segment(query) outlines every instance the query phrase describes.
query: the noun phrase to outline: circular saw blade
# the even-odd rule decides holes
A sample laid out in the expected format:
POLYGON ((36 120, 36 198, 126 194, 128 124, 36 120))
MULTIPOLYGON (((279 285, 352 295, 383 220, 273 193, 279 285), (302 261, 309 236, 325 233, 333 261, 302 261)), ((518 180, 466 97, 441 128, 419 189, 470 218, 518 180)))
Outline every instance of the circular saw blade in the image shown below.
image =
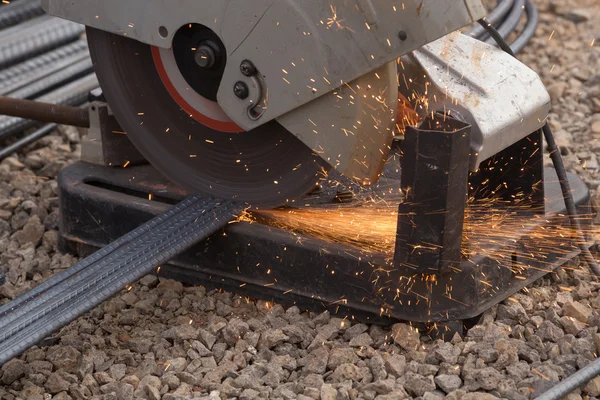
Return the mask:
POLYGON ((146 159, 160 172, 175 183, 192 190, 222 198, 244 201, 255 207, 270 207, 292 202, 312 190, 330 166, 292 134, 274 121, 248 132, 232 133, 214 130, 202 124, 181 108, 173 99, 163 84, 153 61, 151 46, 131 39, 88 27, 87 35, 96 73, 107 100, 116 118, 130 139, 146 159))

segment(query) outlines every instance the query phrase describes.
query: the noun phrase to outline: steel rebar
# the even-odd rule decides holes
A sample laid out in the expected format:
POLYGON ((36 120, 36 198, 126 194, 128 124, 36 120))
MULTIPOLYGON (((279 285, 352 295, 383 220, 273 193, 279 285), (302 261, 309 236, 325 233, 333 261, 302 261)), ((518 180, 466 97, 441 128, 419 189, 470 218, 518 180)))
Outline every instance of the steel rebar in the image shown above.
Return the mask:
POLYGON ((243 206, 231 201, 220 201, 209 197, 196 195, 190 197, 126 235, 46 282, 53 281, 55 285, 45 285, 45 290, 33 299, 28 293, 1 308, 11 310, 0 319, 0 364, 3 364, 46 336, 68 324, 82 314, 119 292, 124 287, 133 283, 162 264, 223 228, 243 211, 243 206))
MULTIPOLYGON (((95 74, 90 74, 52 92, 40 97, 36 100, 47 103, 58 104, 70 106, 77 106, 87 102, 88 95, 89 91, 99 86, 95 74)), ((22 131, 38 125, 40 122, 17 117, 4 117, 0 119, 0 140, 5 139, 22 131)))
POLYGON ((43 26, 53 26, 57 23, 56 19, 49 15, 44 15, 46 14, 24 21, 17 25, 6 28, 2 30, 3 44, 16 40, 20 37, 23 37, 23 33, 24 34, 30 35, 33 30, 36 30, 43 26))
POLYGON ((88 51, 85 48, 84 50, 70 55, 49 64, 40 66, 26 74, 22 78, 17 76, 6 85, 0 85, 0 96, 7 96, 23 98, 27 98, 31 96, 31 94, 19 97, 15 93, 35 85, 43 80, 50 79, 55 79, 54 75, 64 75, 66 74, 65 70, 69 69, 75 65, 83 61, 87 61, 91 67, 91 62, 88 51))
POLYGON ((0 30, 10 26, 18 24, 21 22, 44 14, 44 10, 40 6, 40 0, 21 0, 19 1, 5 5, 0 10, 0 30))
POLYGON ((49 134, 56 129, 57 125, 55 124, 47 124, 40 128, 34 132, 22 138, 8 146, 0 150, 0 161, 10 156, 16 152, 33 143, 45 136, 49 134))
POLYGON ((21 99, 28 99, 38 97, 60 86, 93 72, 93 67, 91 59, 89 57, 85 57, 77 62, 73 63, 65 68, 57 70, 41 79, 32 82, 16 91, 9 93, 10 97, 21 99))
POLYGON ((40 69, 47 68, 48 65, 54 64, 77 53, 85 52, 89 54, 88 49, 87 40, 81 39, 25 61, 0 71, 0 91, 18 82, 23 82, 30 79, 37 74, 40 69))
POLYGON ((82 25, 63 20, 59 20, 55 23, 41 24, 30 32, 19 34, 18 38, 14 39, 10 37, 3 40, 0 46, 0 68, 5 68, 27 59, 28 58, 61 46, 77 39, 84 31, 84 26, 82 25))
POLYGON ((45 103, 40 101, 36 101, 0 96, 0 114, 29 119, 41 122, 53 123, 71 125, 81 127, 89 127, 89 114, 87 110, 75 107, 59 104, 45 103))

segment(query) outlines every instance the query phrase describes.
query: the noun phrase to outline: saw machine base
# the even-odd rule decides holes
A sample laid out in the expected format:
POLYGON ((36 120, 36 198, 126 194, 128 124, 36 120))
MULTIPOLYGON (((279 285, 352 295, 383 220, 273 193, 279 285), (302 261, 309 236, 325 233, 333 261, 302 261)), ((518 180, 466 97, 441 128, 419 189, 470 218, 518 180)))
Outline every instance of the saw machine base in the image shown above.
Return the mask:
MULTIPOLYGON (((242 222, 229 225, 227 229, 189 250, 158 270, 159 275, 191 284, 198 284, 308 309, 329 310, 356 319, 381 322, 389 318, 419 322, 435 322, 444 327, 461 326, 457 321, 473 318, 579 254, 575 242, 567 240, 548 250, 543 260, 530 257, 526 252, 540 243, 532 232, 559 226, 569 227, 558 181, 553 170, 547 168, 544 172, 545 214, 527 218, 516 245, 512 234, 496 243, 496 253, 508 254, 501 263, 497 258, 481 254, 463 261, 449 272, 434 275, 420 274, 393 267, 385 255, 369 253, 352 246, 333 243, 257 223, 242 222), (529 267, 519 269, 519 264, 529 267), (393 277, 398 284, 391 283, 393 277)), ((115 168, 83 162, 78 162, 62 170, 59 176, 60 202, 60 229, 62 250, 84 256, 120 237, 190 194, 166 180, 149 165, 115 168)), ((570 174, 570 184, 580 214, 590 213, 588 189, 578 177, 570 174)), ((314 204, 331 202, 321 196, 312 200, 310 194, 305 200, 314 204)))

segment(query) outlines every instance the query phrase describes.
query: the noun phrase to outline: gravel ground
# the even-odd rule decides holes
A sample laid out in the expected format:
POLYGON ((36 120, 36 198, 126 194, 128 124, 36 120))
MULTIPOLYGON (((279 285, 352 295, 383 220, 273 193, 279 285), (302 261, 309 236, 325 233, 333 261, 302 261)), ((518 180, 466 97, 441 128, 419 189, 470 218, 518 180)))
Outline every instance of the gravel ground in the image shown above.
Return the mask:
MULTIPOLYGON (((147 276, 129 290, 91 311, 46 341, 47 347, 34 347, 0 368, 0 399, 210 399, 366 399, 391 400, 408 398, 465 400, 505 398, 513 400, 530 399, 593 360, 600 351, 600 299, 594 290, 600 286, 575 262, 569 268, 561 269, 487 312, 463 339, 457 336, 449 343, 430 340, 403 323, 387 328, 351 323, 326 313, 316 314, 215 291, 208 292, 202 287, 184 287, 180 283, 147 276)), ((520 58, 541 74, 552 94, 554 106, 550 120, 570 170, 579 173, 592 188, 599 203, 600 113, 600 47, 591 45, 595 38, 600 46, 600 5, 597 0, 536 0, 542 14, 538 35, 520 58)), ((0 268, 7 272, 7 283, 0 288, 0 305, 77 261, 73 257, 57 253, 57 188, 55 177, 60 168, 78 158, 80 148, 78 130, 65 127, 17 156, 0 162, 0 268)), ((600 376, 567 399, 600 398, 600 376)))

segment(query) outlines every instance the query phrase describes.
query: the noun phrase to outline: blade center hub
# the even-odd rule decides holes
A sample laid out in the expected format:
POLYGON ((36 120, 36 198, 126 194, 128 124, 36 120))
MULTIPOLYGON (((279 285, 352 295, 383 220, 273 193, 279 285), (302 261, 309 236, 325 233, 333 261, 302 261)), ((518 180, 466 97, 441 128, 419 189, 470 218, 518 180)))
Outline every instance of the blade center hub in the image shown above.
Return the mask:
POLYGON ((217 93, 225 69, 226 61, 226 51, 224 46, 217 34, 210 29, 200 24, 187 24, 179 29, 173 37, 173 53, 177 66, 188 85, 196 92, 205 98, 216 102, 217 93))

